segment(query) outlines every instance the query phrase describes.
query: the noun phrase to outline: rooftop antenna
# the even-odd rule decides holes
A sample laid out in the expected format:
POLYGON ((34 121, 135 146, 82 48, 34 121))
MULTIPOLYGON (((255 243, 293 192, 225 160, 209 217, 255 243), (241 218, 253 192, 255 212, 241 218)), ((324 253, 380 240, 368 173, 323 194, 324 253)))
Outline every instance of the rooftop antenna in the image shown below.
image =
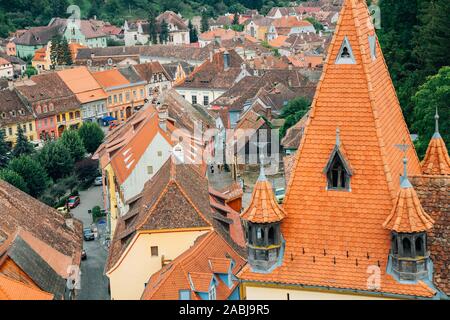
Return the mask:
POLYGON ((403 176, 402 176, 400 181, 402 189, 403 188, 408 188, 412 187, 412 186, 408 178, 407 171, 407 161, 408 163, 407 155, 407 151, 410 147, 410 145, 406 144, 406 140, 404 137, 402 144, 399 144, 395 145, 399 150, 403 152, 404 156, 402 160, 403 160, 403 176))

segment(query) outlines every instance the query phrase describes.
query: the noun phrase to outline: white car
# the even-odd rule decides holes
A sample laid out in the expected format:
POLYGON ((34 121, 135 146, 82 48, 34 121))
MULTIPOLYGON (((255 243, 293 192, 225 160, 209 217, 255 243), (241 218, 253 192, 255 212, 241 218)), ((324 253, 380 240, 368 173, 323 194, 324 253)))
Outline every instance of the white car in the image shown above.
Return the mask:
POLYGON ((275 198, 276 198, 278 203, 282 203, 284 199, 285 195, 285 188, 278 188, 276 189, 275 190, 275 198))
POLYGON ((97 186, 102 186, 102 180, 103 180, 101 176, 97 177, 96 177, 94 181, 94 185, 97 186))

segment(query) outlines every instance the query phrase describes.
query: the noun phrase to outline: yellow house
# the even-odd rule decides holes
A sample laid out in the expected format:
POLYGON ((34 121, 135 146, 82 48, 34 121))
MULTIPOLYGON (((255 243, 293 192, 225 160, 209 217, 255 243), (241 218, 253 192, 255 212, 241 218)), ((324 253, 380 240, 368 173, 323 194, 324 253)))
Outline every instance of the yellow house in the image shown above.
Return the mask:
POLYGON ((115 69, 97 72, 93 73, 93 76, 102 87, 108 95, 107 104, 109 115, 120 121, 124 121, 127 119, 144 105, 145 97, 145 88, 146 82, 140 78, 140 77, 131 66, 123 69, 115 69))
POLYGON ((177 164, 171 158, 163 165, 155 176, 145 184, 144 191, 129 204, 129 210, 125 215, 118 218, 105 270, 110 280, 111 299, 140 299, 150 276, 191 247, 197 238, 213 229, 211 211, 207 182, 195 165, 177 164))
POLYGON ((16 91, 7 89, 7 90, 0 91, 0 129, 4 131, 5 141, 9 143, 12 146, 16 144, 17 132, 19 125, 22 129, 24 134, 30 142, 38 140, 38 135, 36 131, 35 118, 31 110, 19 97, 16 91))
POLYGON ((58 136, 59 138, 64 131, 64 130, 69 129, 78 129, 82 122, 81 113, 80 107, 72 110, 66 111, 61 112, 56 115, 56 120, 58 136))
POLYGON ((50 49, 51 45, 47 45, 35 51, 34 58, 33 56, 32 62, 31 60, 32 65, 38 72, 39 73, 43 71, 47 71, 51 70, 51 68, 50 49))

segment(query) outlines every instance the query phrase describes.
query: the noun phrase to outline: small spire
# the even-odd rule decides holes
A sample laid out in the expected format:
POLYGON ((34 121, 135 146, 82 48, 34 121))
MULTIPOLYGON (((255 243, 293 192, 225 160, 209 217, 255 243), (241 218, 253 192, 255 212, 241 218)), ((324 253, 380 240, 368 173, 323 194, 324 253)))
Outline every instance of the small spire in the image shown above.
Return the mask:
POLYGON ((338 126, 336 129, 336 146, 340 146, 341 142, 340 141, 340 130, 338 126))
POLYGON ((407 154, 407 150, 408 150, 410 146, 407 144, 406 145, 406 140, 404 137, 403 142, 404 143, 396 145, 396 147, 400 149, 403 153, 404 155, 403 160, 402 158, 404 168, 403 169, 403 174, 401 177, 400 182, 401 188, 408 188, 412 187, 412 186, 408 178, 407 171, 407 161, 408 163, 407 154))
POLYGON ((261 152, 260 157, 260 174, 258 178, 258 181, 266 181, 267 179, 265 175, 264 166, 264 156, 261 152))
POLYGON ((436 105, 436 112, 434 117, 435 119, 435 134, 434 132, 433 138, 439 138, 441 137, 439 131, 439 119, 438 108, 436 105))

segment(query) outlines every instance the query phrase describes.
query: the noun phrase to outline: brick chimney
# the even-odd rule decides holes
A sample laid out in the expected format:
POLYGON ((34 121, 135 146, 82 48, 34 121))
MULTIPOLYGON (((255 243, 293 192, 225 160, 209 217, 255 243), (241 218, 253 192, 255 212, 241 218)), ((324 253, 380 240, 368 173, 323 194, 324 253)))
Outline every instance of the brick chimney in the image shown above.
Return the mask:
POLYGON ((168 110, 168 108, 167 104, 164 104, 157 107, 158 116, 159 120, 159 125, 162 130, 166 131, 167 129, 168 110))

